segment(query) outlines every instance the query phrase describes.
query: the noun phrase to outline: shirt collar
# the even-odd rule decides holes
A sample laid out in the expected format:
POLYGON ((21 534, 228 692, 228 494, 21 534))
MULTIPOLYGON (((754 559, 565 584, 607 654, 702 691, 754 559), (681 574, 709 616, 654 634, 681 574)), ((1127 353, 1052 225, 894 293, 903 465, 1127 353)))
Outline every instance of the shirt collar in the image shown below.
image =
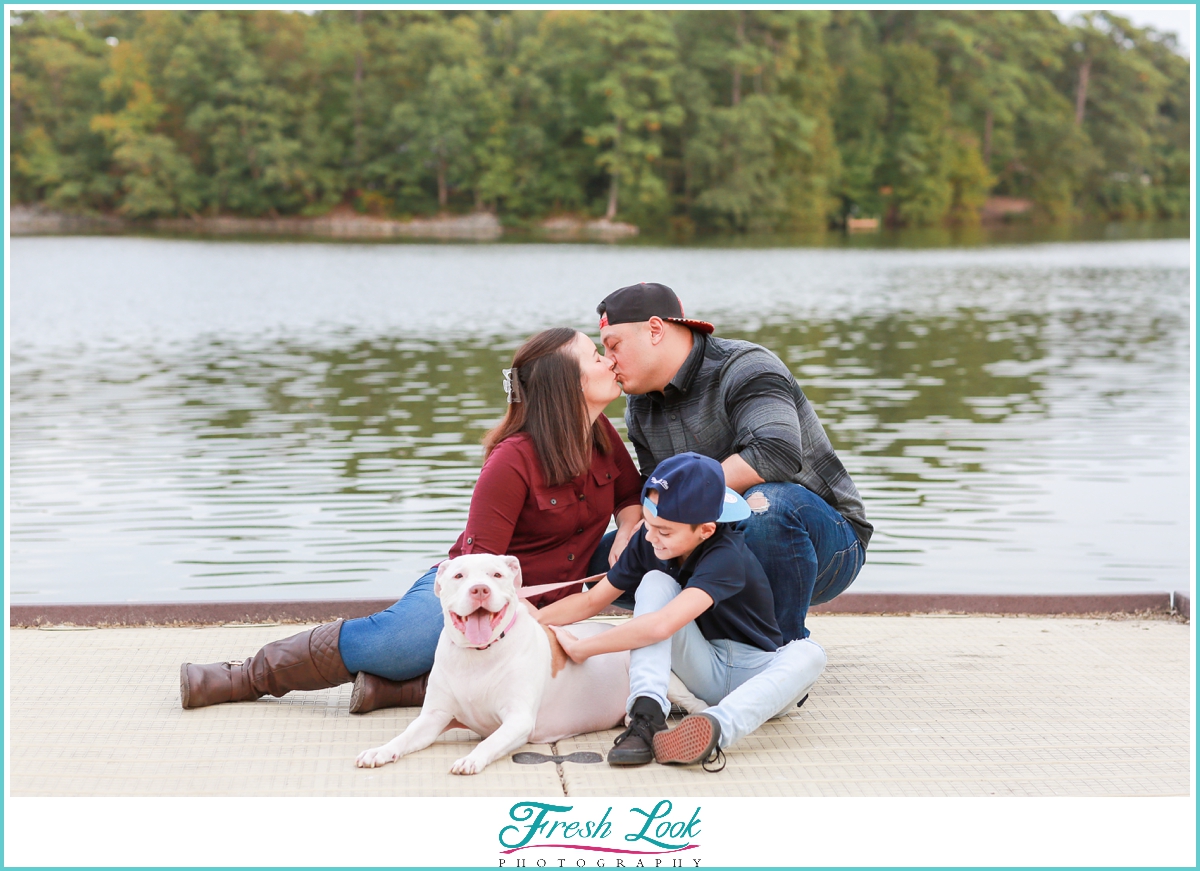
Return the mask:
POLYGON ((663 391, 665 394, 671 391, 681 394, 687 394, 696 378, 704 358, 708 339, 707 335, 692 329, 692 347, 684 362, 663 391))

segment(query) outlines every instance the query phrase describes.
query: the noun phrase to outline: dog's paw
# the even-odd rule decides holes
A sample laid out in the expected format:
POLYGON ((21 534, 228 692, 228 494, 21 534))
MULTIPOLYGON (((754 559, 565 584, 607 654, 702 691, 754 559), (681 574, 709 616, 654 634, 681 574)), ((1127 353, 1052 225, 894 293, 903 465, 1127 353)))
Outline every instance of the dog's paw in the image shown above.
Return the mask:
POLYGON ((355 763, 358 768, 375 768, 396 761, 399 754, 387 745, 379 747, 369 749, 360 753, 355 763))
POLYGON ((473 775, 482 770, 482 766, 478 765, 477 761, 469 756, 458 759, 454 762, 450 770, 452 774, 461 775, 473 775))

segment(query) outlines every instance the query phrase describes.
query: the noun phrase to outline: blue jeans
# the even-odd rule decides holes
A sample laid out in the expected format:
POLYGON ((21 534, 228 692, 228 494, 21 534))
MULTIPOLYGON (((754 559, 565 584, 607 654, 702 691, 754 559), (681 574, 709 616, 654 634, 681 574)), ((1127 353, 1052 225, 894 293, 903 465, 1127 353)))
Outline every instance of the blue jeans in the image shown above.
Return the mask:
POLYGON ((363 671, 393 680, 406 680, 423 674, 431 669, 437 644, 444 622, 440 602, 433 592, 437 569, 433 566, 391 607, 366 617, 347 620, 343 623, 340 635, 339 648, 345 668, 352 673, 363 671))
POLYGON ((765 496, 769 504, 765 511, 754 513, 741 523, 747 545, 761 563, 772 589, 777 620, 785 643, 809 636, 804 622, 810 605, 830 601, 845 590, 857 576, 865 561, 865 552, 854 531, 853 525, 819 496, 800 485, 792 483, 764 483, 747 489, 745 496, 750 501, 755 493, 765 496))
MULTIPOLYGON (((437 566, 425 573, 398 602, 385 610, 362 618, 347 620, 342 624, 339 647, 344 665, 352 673, 363 671, 393 680, 406 680, 423 674, 431 669, 437 644, 444 622, 440 602, 433 592, 437 566)), ((590 561, 588 575, 608 571, 607 556, 616 532, 604 537, 590 561)))
MULTIPOLYGON (((789 711, 809 690, 827 665, 825 651, 809 639, 796 640, 773 652, 728 639, 707 640, 692 620, 667 639, 630 652, 630 694, 627 711, 637 697, 654 698, 666 715, 670 706, 666 695, 672 670, 692 693, 711 706, 705 711, 720 724, 719 745, 725 749, 752 732, 773 716, 789 711)), ((636 589, 635 617, 661 610, 682 592, 677 582, 662 571, 648 571, 636 589)))

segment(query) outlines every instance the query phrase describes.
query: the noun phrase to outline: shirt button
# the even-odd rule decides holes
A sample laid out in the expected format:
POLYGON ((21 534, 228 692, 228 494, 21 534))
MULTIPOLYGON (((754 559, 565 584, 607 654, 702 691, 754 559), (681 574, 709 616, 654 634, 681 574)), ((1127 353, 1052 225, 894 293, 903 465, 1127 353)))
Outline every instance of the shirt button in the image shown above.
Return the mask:
POLYGON ((572 554, 568 554, 567 559, 569 561, 573 561, 574 557, 574 555, 572 554))
POLYGON ((552 505, 556 505, 557 504, 557 500, 554 498, 553 497, 550 501, 551 506, 552 505))
POLYGON ((583 534, 584 530, 583 528, 578 528, 577 530, 577 534, 583 534))
POLYGON ((612 473, 606 473, 606 479, 612 480, 611 479, 612 475, 610 474, 612 473))
POLYGON ((473 542, 473 538, 469 536, 466 540, 467 545, 468 544, 472 544, 473 542))
POLYGON ((585 495, 583 494, 578 494, 578 497, 580 501, 586 500, 585 499, 585 495))
POLYGON ((672 414, 671 417, 672 420, 676 420, 677 419, 677 415, 676 414, 672 414))

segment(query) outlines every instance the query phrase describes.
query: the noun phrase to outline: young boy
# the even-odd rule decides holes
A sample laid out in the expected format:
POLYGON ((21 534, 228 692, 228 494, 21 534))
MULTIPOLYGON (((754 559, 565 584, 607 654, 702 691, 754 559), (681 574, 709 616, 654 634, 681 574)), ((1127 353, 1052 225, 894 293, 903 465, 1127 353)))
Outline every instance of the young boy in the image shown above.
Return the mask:
POLYGON ((608 574, 588 590, 562 599, 539 611, 539 621, 553 628, 568 656, 577 663, 598 654, 631 649, 629 727, 616 739, 608 757, 609 764, 644 764, 653 760, 689 764, 722 760, 721 751, 800 700, 822 672, 826 660, 823 648, 806 638, 784 646, 775 618, 771 589, 759 562, 747 548, 741 533, 728 524, 749 516, 750 510, 741 496, 726 488, 723 469, 715 460, 689 451, 660 462, 642 489, 644 527, 637 532, 608 574), (634 591, 634 618, 610 631, 584 639, 577 639, 561 626, 591 617, 626 591, 634 591), (685 718, 676 729, 666 730, 668 680, 672 669, 694 695, 713 707, 685 718))

